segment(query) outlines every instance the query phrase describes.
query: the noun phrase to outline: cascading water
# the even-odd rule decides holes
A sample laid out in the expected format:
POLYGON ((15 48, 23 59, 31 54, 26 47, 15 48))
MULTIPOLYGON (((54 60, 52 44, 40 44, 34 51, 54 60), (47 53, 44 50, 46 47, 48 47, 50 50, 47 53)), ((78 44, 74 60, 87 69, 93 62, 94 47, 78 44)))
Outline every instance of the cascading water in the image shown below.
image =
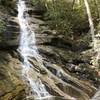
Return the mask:
MULTIPOLYGON (((41 79, 39 77, 40 73, 39 75, 39 70, 44 69, 42 70, 46 70, 48 74, 51 74, 47 76, 49 77, 49 79, 51 78, 65 84, 66 83, 64 81, 55 76, 49 71, 45 67, 43 64, 42 59, 38 52, 37 48, 35 44, 35 35, 34 31, 32 31, 29 25, 29 16, 27 12, 27 8, 25 2, 25 0, 19 0, 18 3, 18 18, 20 26, 21 32, 20 30, 21 36, 20 41, 20 45, 18 50, 23 60, 22 63, 22 76, 23 80, 25 83, 28 82, 28 85, 30 89, 29 95, 27 95, 27 99, 38 100, 53 100, 53 99, 58 100, 52 97, 47 91, 44 85, 43 83, 42 85, 41 79), (30 62, 30 58, 32 61, 32 58, 36 60, 37 61, 39 65, 38 66, 40 67, 35 68, 35 66, 33 66, 30 62), (50 99, 51 97, 52 99, 50 99)), ((60 94, 66 98, 71 98, 68 100, 76 100, 76 99, 66 94, 61 91, 60 90, 55 84, 54 85, 52 80, 50 86, 53 84, 54 88, 55 90, 60 92, 60 94)), ((89 96, 85 95, 83 91, 82 93, 85 97, 83 98, 87 98, 89 96)), ((59 70, 57 74, 59 77, 60 72, 59 70)), ((74 88, 78 91, 80 90, 78 89, 74 88)), ((66 84, 68 87, 69 85, 66 84)))
POLYGON ((26 7, 25 1, 23 0, 19 0, 18 3, 18 18, 20 26, 20 28, 21 32, 20 30, 21 36, 20 41, 19 52, 20 53, 23 60, 22 69, 22 75, 23 79, 26 83, 27 80, 29 84, 31 89, 31 93, 34 93, 28 96, 27 97, 29 98, 33 96, 35 99, 36 100, 38 99, 43 100, 43 98, 48 97, 46 96, 50 96, 50 94, 46 91, 45 87, 42 83, 40 79, 38 78, 38 74, 33 70, 35 69, 33 65, 29 62, 29 58, 31 57, 32 59, 32 57, 36 59, 39 64, 41 60, 40 54, 39 56, 37 48, 35 45, 35 33, 30 30, 28 26, 29 26, 28 20, 29 18, 28 14, 25 12, 27 8, 26 7))

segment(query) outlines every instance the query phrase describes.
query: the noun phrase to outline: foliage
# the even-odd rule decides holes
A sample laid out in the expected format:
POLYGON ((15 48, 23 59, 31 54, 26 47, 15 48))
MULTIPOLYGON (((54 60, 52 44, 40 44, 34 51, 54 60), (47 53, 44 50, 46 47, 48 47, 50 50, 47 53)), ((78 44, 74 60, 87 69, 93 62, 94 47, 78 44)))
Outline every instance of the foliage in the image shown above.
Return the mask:
MULTIPOLYGON (((80 0, 79 4, 75 2, 70 2, 66 0, 32 0, 33 2, 33 4, 38 4, 44 6, 46 6, 47 10, 48 11, 44 14, 44 18, 47 22, 47 23, 52 30, 56 30, 58 34, 72 35, 76 34, 87 33, 89 29, 89 24, 87 18, 86 9, 84 5, 84 0, 80 0)), ((99 10, 98 8, 99 4, 96 4, 100 1, 96 0, 89 0, 89 4, 90 6, 93 19, 95 25, 99 24, 97 22, 99 21, 97 21, 99 14, 99 10)))
POLYGON ((96 27, 98 25, 100 17, 100 10, 99 12, 100 6, 100 1, 96 0, 91 1, 93 0, 89 0, 89 4, 92 16, 94 24, 96 27), (97 1, 98 1, 98 2, 97 3, 97 1))
POLYGON ((70 16, 69 15, 71 11, 70 5, 68 4, 66 8, 66 4, 67 4, 65 1, 57 0, 56 1, 49 3, 48 2, 47 9, 47 13, 45 15, 45 20, 46 18, 50 20, 47 20, 47 22, 51 29, 57 30, 58 33, 72 33, 72 28, 71 24, 69 20, 70 20, 70 16))
POLYGON ((67 34, 71 35, 72 34, 81 33, 85 31, 87 28, 88 30, 88 23, 87 18, 84 12, 83 5, 78 6, 74 5, 76 6, 73 8, 72 7, 72 3, 70 2, 66 2, 66 0, 55 0, 54 2, 48 3, 47 10, 47 14, 46 12, 45 18, 49 18, 49 20, 47 22, 49 25, 51 29, 53 29, 57 30, 58 33, 61 33, 66 35, 67 34))

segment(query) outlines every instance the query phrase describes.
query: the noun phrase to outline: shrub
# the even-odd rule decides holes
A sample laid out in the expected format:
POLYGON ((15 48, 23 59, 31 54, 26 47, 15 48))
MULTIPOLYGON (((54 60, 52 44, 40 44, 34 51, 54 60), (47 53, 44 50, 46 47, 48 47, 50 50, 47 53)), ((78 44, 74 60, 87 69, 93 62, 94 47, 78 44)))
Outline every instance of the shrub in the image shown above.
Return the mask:
POLYGON ((87 17, 84 12, 83 5, 77 6, 76 4, 73 10, 72 5, 72 3, 70 2, 66 2, 66 0, 55 0, 54 2, 48 3, 47 9, 47 13, 45 14, 45 18, 47 21, 47 22, 51 29, 53 29, 57 30, 58 34, 62 34, 60 33, 67 35, 65 34, 69 35, 73 35, 77 33, 81 33, 84 32, 89 29, 89 27, 87 17))
MULTIPOLYGON (((47 23, 49 27, 53 30, 56 30, 58 34, 64 34, 68 36, 68 35, 72 36, 73 35, 81 35, 83 33, 87 33, 89 30, 89 25, 87 17, 86 9, 84 5, 84 1, 82 0, 80 4, 75 3, 73 8, 73 3, 66 0, 37 0, 39 1, 35 0, 31 0, 34 1, 34 4, 39 4, 43 6, 46 6, 47 11, 44 15, 44 19, 47 23)), ((94 20, 94 24, 95 23, 98 15, 96 5, 93 1, 89 0, 89 4, 91 9, 92 16, 94 20)))

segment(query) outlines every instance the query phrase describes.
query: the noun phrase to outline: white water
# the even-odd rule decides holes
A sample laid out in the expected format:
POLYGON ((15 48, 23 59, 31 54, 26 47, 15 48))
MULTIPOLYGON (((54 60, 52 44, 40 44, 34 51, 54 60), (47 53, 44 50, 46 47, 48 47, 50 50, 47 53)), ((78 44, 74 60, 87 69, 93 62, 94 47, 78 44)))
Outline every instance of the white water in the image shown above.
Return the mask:
POLYGON ((18 49, 20 53, 22 58, 23 58, 22 67, 22 73, 23 81, 26 82, 28 81, 29 84, 31 89, 31 94, 26 97, 29 98, 33 96, 36 99, 34 100, 40 99, 38 100, 43 100, 43 98, 45 98, 49 96, 51 95, 46 91, 45 87, 42 83, 40 79, 39 79, 37 75, 39 75, 34 71, 35 67, 34 69, 35 66, 34 66, 28 61, 31 56, 32 59, 32 57, 36 59, 39 64, 39 59, 41 62, 41 58, 38 53, 37 47, 35 45, 35 33, 29 29, 29 25, 28 21, 29 17, 27 13, 25 12, 26 10, 26 5, 24 0, 19 0, 18 3, 18 18, 20 26, 20 35, 21 33, 20 38, 21 36, 20 40, 20 44, 19 49, 18 49))

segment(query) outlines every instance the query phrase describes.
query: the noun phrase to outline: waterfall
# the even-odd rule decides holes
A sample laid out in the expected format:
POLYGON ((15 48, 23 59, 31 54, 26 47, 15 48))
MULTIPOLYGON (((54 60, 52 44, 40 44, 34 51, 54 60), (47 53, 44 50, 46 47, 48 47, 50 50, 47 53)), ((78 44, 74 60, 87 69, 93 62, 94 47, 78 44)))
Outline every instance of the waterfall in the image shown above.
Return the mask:
POLYGON ((93 46, 94 49, 95 47, 95 43, 93 42, 95 42, 94 38, 95 40, 94 31, 94 26, 91 13, 89 5, 87 0, 84 0, 85 5, 88 17, 89 24, 90 26, 90 32, 92 36, 93 46))
POLYGON ((29 20, 28 22, 29 16, 26 11, 27 8, 24 0, 19 0, 18 3, 18 17, 20 28, 20 44, 18 50, 23 60, 22 63, 22 78, 25 83, 28 82, 29 85, 31 89, 31 94, 30 94, 26 97, 28 98, 32 97, 36 99, 35 100, 39 99, 37 100, 42 100, 46 97, 51 95, 47 92, 47 91, 45 87, 42 83, 40 79, 38 77, 38 72, 37 74, 35 70, 34 72, 35 66, 33 66, 29 61, 30 56, 32 59, 32 57, 36 59, 38 63, 42 63, 40 62, 42 58, 41 58, 39 54, 36 46, 35 43, 36 39, 35 41, 35 33, 29 29, 29 20))

